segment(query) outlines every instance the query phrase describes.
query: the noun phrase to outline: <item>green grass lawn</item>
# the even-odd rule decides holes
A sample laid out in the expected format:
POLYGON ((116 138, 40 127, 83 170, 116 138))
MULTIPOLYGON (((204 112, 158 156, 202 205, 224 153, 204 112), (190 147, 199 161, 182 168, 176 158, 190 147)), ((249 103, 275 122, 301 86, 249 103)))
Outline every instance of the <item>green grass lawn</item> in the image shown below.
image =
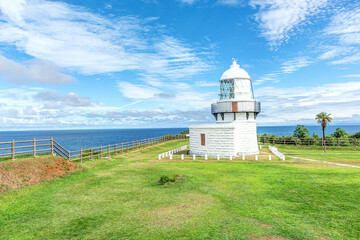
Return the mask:
POLYGON ((82 164, 86 169, 66 177, 0 195, 0 239, 358 239, 360 235, 360 173, 358 169, 333 166, 329 168, 326 164, 289 161, 265 161, 167 160, 157 161, 157 154, 186 144, 185 140, 169 142, 121 155, 111 161, 107 160, 90 161, 82 164), (179 175, 183 176, 175 184, 159 185, 157 182, 162 175, 179 175))
POLYGON ((344 147, 327 147, 327 151, 325 155, 322 146, 311 146, 309 147, 305 146, 283 145, 274 145, 282 152, 289 156, 300 157, 314 159, 324 161, 334 162, 339 163, 360 166, 360 149, 352 147, 352 149, 344 147))

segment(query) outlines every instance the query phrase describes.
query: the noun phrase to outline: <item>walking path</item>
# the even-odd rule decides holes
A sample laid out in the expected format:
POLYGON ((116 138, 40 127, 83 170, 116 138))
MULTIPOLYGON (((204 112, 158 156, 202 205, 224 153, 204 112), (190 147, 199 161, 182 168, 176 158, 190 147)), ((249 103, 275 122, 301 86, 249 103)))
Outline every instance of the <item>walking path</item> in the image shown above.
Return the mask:
POLYGON ((345 164, 330 162, 317 160, 313 159, 306 158, 296 157, 288 156, 288 155, 286 156, 294 159, 299 159, 309 161, 324 163, 329 164, 341 166, 348 167, 356 168, 360 168, 360 166, 357 166, 345 164))

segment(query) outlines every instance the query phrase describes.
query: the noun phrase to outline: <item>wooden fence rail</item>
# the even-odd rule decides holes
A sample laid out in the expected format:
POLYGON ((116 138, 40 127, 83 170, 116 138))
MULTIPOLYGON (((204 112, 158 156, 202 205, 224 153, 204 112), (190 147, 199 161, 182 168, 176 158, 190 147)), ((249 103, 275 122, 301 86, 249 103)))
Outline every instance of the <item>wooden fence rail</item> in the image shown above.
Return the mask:
POLYGON ((320 138, 307 138, 285 137, 271 137, 261 136, 263 137, 258 137, 258 141, 265 144, 276 144, 293 145, 297 146, 299 145, 306 146, 315 145, 320 146, 324 146, 324 144, 327 146, 353 146, 358 147, 359 145, 359 140, 356 138, 324 138, 326 139, 320 138))
POLYGON ((49 139, 18 141, 13 140, 8 142, 0 142, 0 157, 7 157, 11 156, 11 159, 14 160, 16 155, 28 154, 32 154, 34 158, 37 157, 38 153, 45 153, 49 152, 53 155, 57 155, 69 160, 70 161, 74 161, 93 160, 97 158, 109 158, 113 155, 123 154, 122 153, 152 145, 158 143, 171 140, 181 139, 185 139, 187 135, 181 134, 176 135, 167 135, 159 137, 156 137, 139 140, 131 141, 104 146, 94 147, 89 148, 91 149, 83 149, 72 151, 67 150, 57 142, 53 138, 49 139))

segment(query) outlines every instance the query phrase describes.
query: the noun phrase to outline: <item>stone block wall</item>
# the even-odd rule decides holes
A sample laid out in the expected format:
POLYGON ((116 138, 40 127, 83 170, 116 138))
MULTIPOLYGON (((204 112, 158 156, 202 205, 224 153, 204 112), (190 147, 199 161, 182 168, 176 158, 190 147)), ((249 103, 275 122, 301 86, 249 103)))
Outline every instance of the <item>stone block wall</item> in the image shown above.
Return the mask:
POLYGON ((199 156, 203 156, 206 154, 209 156, 215 157, 218 155, 227 157, 240 155, 243 154, 259 154, 257 138, 256 121, 252 120, 247 120, 231 123, 190 125, 190 154, 194 154, 199 156), (205 145, 201 146, 201 134, 205 134, 205 145))
MULTIPOLYGON (((202 156, 206 154, 209 156, 215 157, 219 154, 221 156, 234 156, 234 124, 225 124, 220 124, 224 126, 220 126, 217 124, 218 128, 210 127, 196 127, 196 125, 190 126, 190 154, 194 154, 202 156), (205 146, 201 146, 201 134, 205 134, 205 146)), ((211 123, 207 125, 212 125, 211 123)))
POLYGON ((256 121, 253 121, 249 120, 247 121, 239 122, 235 122, 234 132, 235 148, 236 153, 240 155, 244 153, 245 154, 247 155, 252 154, 258 154, 259 152, 258 147, 257 136, 256 121))

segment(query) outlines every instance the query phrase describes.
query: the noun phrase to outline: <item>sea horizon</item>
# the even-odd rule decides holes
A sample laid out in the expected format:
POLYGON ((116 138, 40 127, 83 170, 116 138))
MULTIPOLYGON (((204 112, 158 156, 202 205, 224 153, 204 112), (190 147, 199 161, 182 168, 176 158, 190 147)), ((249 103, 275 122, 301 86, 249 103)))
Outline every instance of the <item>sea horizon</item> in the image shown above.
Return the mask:
MULTIPOLYGON (((189 129, 189 127, 184 126, 178 126, 176 127, 138 127, 112 128, 69 128, 49 129, 41 129, 37 128, 31 129, 0 129, 0 133, 4 132, 8 132, 29 131, 61 131, 82 130, 116 130, 137 129, 185 129, 189 129)), ((322 127, 318 124, 286 124, 282 125, 257 125, 257 128, 270 127, 295 127, 298 125, 303 125, 306 127, 317 127, 315 126, 322 127)), ((360 123, 346 123, 342 124, 328 124, 327 127, 332 127, 351 126, 359 126, 360 128, 360 123)))
MULTIPOLYGON (((0 131, 0 142, 7 142, 13 140, 17 141, 37 139, 37 140, 53 138, 67 149, 72 151, 86 148, 110 145, 131 141, 163 136, 167 134, 178 134, 187 129, 187 127, 181 127, 177 128, 144 128, 100 129, 65 129, 43 130, 16 130, 0 131)), ((257 133, 262 134, 266 133, 270 135, 281 136, 292 136, 297 125, 285 125, 283 126, 257 126, 257 133)), ((349 134, 360 132, 360 125, 337 125, 328 125, 325 131, 327 136, 332 133, 339 127, 343 129, 349 134)), ((320 125, 304 125, 309 129, 310 137, 315 132, 318 136, 322 136, 322 130, 320 125)))

